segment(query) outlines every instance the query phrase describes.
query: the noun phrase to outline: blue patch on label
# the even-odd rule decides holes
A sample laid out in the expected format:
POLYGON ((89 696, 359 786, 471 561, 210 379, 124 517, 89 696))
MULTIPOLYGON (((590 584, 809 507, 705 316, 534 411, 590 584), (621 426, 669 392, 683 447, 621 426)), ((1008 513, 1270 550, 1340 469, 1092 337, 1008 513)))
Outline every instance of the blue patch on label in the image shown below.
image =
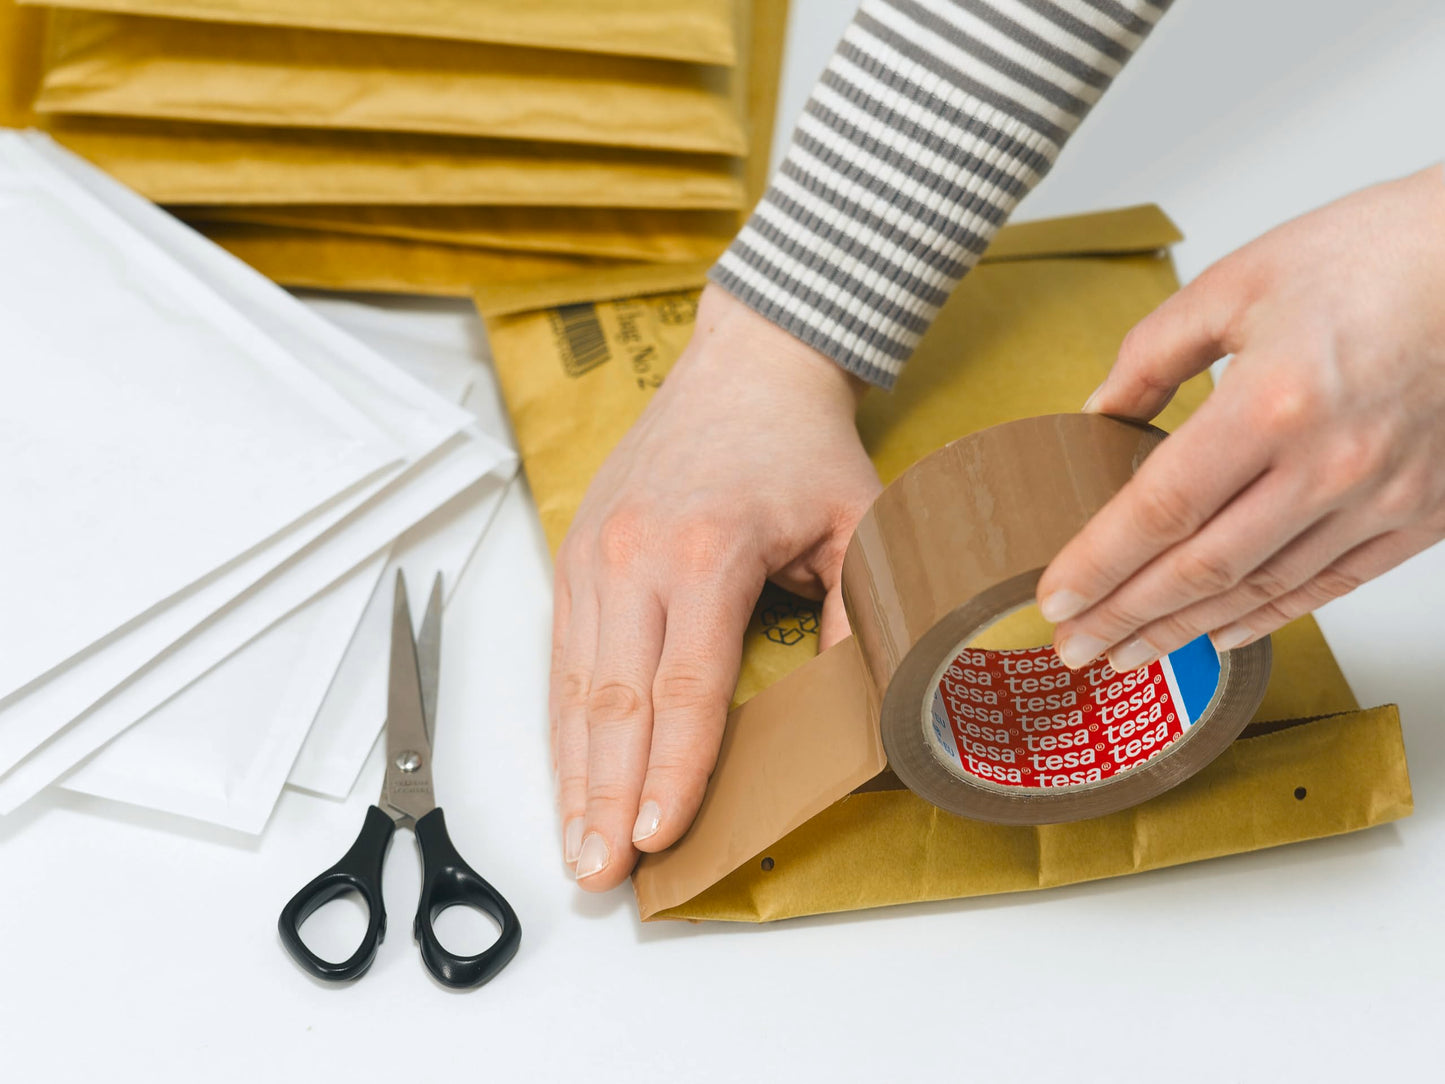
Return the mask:
POLYGON ((1168 659, 1186 712, 1191 723, 1199 719, 1212 698, 1218 685, 1221 663, 1207 635, 1199 638, 1169 654, 1168 659))

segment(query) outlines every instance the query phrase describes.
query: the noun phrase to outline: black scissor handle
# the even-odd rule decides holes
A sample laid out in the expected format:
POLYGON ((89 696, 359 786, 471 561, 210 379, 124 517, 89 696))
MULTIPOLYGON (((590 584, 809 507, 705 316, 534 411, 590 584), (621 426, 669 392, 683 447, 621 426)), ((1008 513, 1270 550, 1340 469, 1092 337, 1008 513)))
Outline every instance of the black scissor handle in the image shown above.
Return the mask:
POLYGON ((455 988, 477 987, 489 981, 511 961, 520 945, 521 928, 517 916, 506 899, 468 865, 456 851, 448 835, 442 810, 437 807, 416 821, 415 834, 422 853, 423 867, 421 896, 414 924, 414 932, 425 966, 438 981, 455 988), (435 934, 433 922, 442 911, 457 904, 474 907, 489 915, 499 923, 501 931, 497 941, 482 953, 472 956, 457 956, 443 947, 435 934))
POLYGON ((385 935, 386 917, 382 892, 383 864, 396 827, 392 818, 376 806, 370 806, 359 834, 352 846, 337 863, 311 881, 292 897, 280 914, 278 928, 284 946, 297 963, 316 977, 330 981, 342 981, 358 978, 369 968, 385 935), (368 927, 357 950, 346 960, 338 963, 322 959, 310 950, 301 939, 300 927, 317 909, 348 891, 358 892, 367 905, 369 914, 368 927))

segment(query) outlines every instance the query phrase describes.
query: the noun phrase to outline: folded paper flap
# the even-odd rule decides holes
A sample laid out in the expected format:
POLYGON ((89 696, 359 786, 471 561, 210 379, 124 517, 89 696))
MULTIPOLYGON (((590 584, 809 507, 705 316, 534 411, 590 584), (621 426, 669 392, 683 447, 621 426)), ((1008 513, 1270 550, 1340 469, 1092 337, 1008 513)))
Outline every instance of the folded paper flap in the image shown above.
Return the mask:
POLYGON ((489 318, 578 303, 592 303, 636 296, 644 296, 702 288, 710 263, 634 267, 623 271, 607 269, 584 275, 576 275, 544 281, 522 282, 492 282, 478 287, 474 294, 475 306, 484 317, 489 318))
POLYGON ((33 122, 31 104, 40 75, 42 34, 44 13, 36 9, 20 10, 8 0, 0 0, 0 127, 23 127, 33 122))
POLYGON ((817 656, 814 660, 735 709, 729 716, 714 775, 698 815, 687 835, 667 852, 643 856, 633 877, 644 916, 690 899, 771 844, 832 805, 886 766, 861 657, 851 637, 817 656), (774 725, 779 718, 789 720, 787 727, 774 725))
POLYGON ((1161 250, 1183 239, 1181 231, 1156 204, 1144 204, 1097 213, 1014 223, 999 231, 982 257, 985 262, 1050 257, 1138 253, 1161 250))
MULTIPOLYGON (((1182 234, 1158 206, 1150 204, 1103 212, 1010 225, 999 231, 983 258, 984 262, 1097 254, 1127 254, 1159 250, 1182 239, 1182 234)), ((474 298, 483 317, 494 317, 583 302, 598 302, 699 288, 705 285, 709 263, 633 270, 623 276, 605 272, 547 282, 496 283, 478 291, 474 298)))
POLYGON ((521 281, 589 271, 600 266, 624 268, 630 265, 605 259, 549 253, 529 253, 435 244, 394 238, 227 223, 205 225, 203 232, 207 237, 281 285, 321 289, 360 290, 467 297, 479 282, 510 278, 521 281))
MULTIPOLYGON (((1244 741, 1324 721, 1360 716, 1362 712, 1356 708, 1296 718, 1255 721, 1245 728, 1237 740, 1244 741)), ((855 788, 851 793, 856 794, 908 789, 891 768, 886 768, 877 775, 855 788)), ((1385 712, 1398 712, 1396 705, 1392 704, 1369 710, 1385 712)))
POLYGON ((116 117, 46 116, 40 122, 58 140, 157 202, 180 204, 228 203, 269 205, 308 202, 425 206, 650 207, 737 210, 745 203, 741 170, 735 159, 712 155, 434 134, 269 127, 116 117))
MULTIPOLYGON (((1281 731, 1295 728, 1323 721, 1343 718, 1360 714, 1360 709, 1347 709, 1313 715, 1282 719, 1257 719, 1249 724, 1241 734, 1238 740, 1247 740, 1265 736, 1281 731)), ((1392 703, 1368 710, 1394 711, 1398 714, 1398 707, 1392 703)))
POLYGON ((815 913, 1030 890, 1129 874, 1362 829, 1410 815, 1413 805, 1397 710, 1389 705, 1333 715, 1240 741, 1192 780, 1136 808, 1093 820, 1029 828, 999 825, 951 816, 904 790, 863 792, 837 803, 790 835, 759 849, 774 861, 765 865, 748 861, 695 897, 663 910, 638 889, 644 918, 769 921, 815 913))
POLYGON ((730 65, 737 61, 729 0, 616 0, 604 6, 584 0, 536 4, 497 0, 413 0, 401 5, 385 0, 18 0, 24 4, 196 20, 452 39, 664 58, 699 63, 730 65))
POLYGON ((748 153, 742 70, 653 59, 446 40, 220 24, 59 9, 52 11, 46 69, 35 107, 41 112, 159 116, 177 119, 502 136, 587 144, 608 144, 741 155, 748 153))

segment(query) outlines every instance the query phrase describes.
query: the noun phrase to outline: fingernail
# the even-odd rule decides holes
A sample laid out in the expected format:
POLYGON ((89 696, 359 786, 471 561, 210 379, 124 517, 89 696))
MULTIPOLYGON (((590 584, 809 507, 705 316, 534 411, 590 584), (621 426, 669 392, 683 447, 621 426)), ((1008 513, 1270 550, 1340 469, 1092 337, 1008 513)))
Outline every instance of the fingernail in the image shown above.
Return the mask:
POLYGON ((1075 616, 1087 608, 1087 600, 1076 592, 1066 589, 1060 589, 1046 596, 1040 603, 1040 612, 1046 621, 1056 624, 1075 616))
POLYGON ((646 840, 657 832, 660 826, 661 811, 657 802, 649 799, 642 804, 635 822, 632 837, 633 842, 640 842, 646 840))
POLYGON ((1154 661, 1159 657, 1159 651, 1145 639, 1137 638, 1109 653, 1109 661, 1114 670, 1121 673, 1129 671, 1154 661))
POLYGON ((576 878, 580 880, 600 872, 608 865, 609 853, 607 843, 599 833, 594 832, 588 834, 582 843, 576 866, 576 878))
POLYGON ((1106 385, 1102 383, 1095 390, 1086 400, 1082 408, 1082 412, 1097 412, 1097 402, 1106 385))
POLYGON ((575 864, 578 860, 580 850, 582 845, 583 821, 582 817, 575 817, 568 821, 564 828, 564 859, 569 864, 575 864))
POLYGON ((1253 631, 1245 625, 1236 623, 1212 634, 1210 638, 1217 654, 1233 649, 1242 645, 1254 636, 1253 631))
POLYGON ((1095 659, 1108 646, 1105 641, 1087 634, 1077 634, 1066 639, 1058 645, 1057 653, 1066 666, 1073 670, 1079 669, 1095 659))

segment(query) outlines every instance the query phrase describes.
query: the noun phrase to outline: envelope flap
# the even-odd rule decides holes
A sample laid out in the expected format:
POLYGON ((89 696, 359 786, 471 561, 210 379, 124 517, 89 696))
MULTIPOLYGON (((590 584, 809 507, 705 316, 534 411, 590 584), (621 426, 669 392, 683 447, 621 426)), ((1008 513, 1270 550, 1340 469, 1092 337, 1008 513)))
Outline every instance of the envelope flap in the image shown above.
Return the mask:
MULTIPOLYGON (((982 262, 1093 255, 1117 255, 1156 251, 1182 239, 1182 233, 1157 205, 1150 204, 1097 213, 1007 225, 996 235, 982 262)), ((475 294, 477 309, 487 318, 570 304, 603 301, 699 288, 705 284, 709 263, 668 266, 646 266, 601 270, 590 274, 549 281, 498 282, 479 287, 475 294)))
POLYGON ((26 127, 34 121, 31 105, 39 78, 44 11, 40 9, 19 9, 7 0, 0 4, 0 127, 26 127))
POLYGON ((474 292, 475 305, 482 316, 489 318, 578 303, 590 303, 701 288, 705 283, 710 262, 680 265, 642 265, 610 267, 589 273, 544 281, 498 281, 479 285, 474 292))
POLYGON ((1144 204, 1109 211, 1010 224, 997 234, 982 258, 984 262, 1069 256, 1110 255, 1157 251, 1182 240, 1182 232, 1156 204, 1144 204))
POLYGON ((770 845, 795 830, 885 768, 886 760, 876 724, 876 710, 858 649, 850 637, 735 709, 729 716, 715 771, 696 821, 684 838, 666 852, 643 856, 633 876, 642 919, 694 897, 770 845))

